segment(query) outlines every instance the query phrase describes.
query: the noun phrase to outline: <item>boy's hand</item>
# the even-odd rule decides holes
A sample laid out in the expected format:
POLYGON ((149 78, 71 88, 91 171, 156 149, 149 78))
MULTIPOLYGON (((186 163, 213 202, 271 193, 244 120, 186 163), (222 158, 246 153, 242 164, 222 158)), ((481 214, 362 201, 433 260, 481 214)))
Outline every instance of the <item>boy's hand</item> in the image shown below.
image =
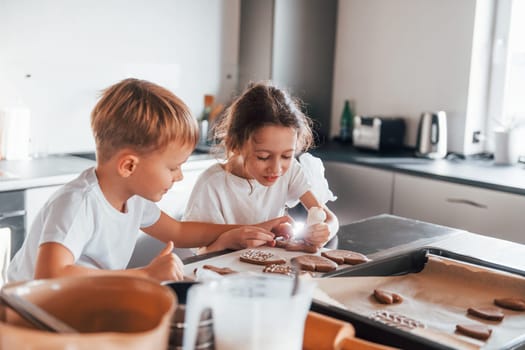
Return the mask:
POLYGON ((273 241, 275 236, 270 232, 263 228, 256 226, 244 226, 227 231, 223 233, 210 245, 206 248, 206 252, 209 252, 227 249, 239 250, 240 249, 257 247, 273 241))
POLYGON ((271 230, 278 237, 282 237, 286 239, 288 239, 293 236, 294 233, 292 224, 291 224, 287 222, 280 224, 271 230))
POLYGON ((148 276, 159 281, 174 280, 183 280, 183 264, 179 257, 172 253, 174 246, 171 240, 154 259, 150 263, 150 264, 143 268, 148 276))
POLYGON ((273 232, 277 236, 282 236, 285 238, 290 238, 292 234, 292 226, 294 221, 290 216, 287 215, 280 217, 264 222, 255 225, 269 231, 273 232))
POLYGON ((318 247, 322 247, 328 240, 330 236, 329 226, 325 223, 317 223, 319 224, 312 225, 308 227, 304 239, 305 241, 310 244, 318 247))

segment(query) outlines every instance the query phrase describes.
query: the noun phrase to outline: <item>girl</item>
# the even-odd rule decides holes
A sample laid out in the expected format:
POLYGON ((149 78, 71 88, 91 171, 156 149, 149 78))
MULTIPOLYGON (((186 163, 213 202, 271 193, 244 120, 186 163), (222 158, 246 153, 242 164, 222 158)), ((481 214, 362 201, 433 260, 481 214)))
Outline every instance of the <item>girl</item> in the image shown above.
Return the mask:
MULTIPOLYGON (((250 87, 234 101, 223 119, 219 121, 215 129, 215 138, 221 140, 220 148, 226 158, 224 162, 215 164, 202 173, 195 185, 186 208, 184 219, 220 223, 252 224, 284 215, 287 207, 293 207, 300 201, 305 208, 319 207, 323 209, 326 215, 325 221, 307 228, 304 238, 307 243, 320 247, 336 234, 338 227, 338 219, 324 204, 328 200, 336 199, 329 190, 323 174, 317 172, 316 176, 306 176, 301 165, 294 156, 309 149, 313 142, 311 120, 301 112, 298 102, 294 100, 284 91, 268 83, 259 83, 250 87), (314 189, 310 180, 315 177, 319 185, 314 189)), ((208 252, 225 249, 228 233, 224 233, 203 251, 208 252)), ((253 240, 252 246, 262 245, 267 242, 253 240)), ((319 159, 316 170, 323 170, 319 159)))

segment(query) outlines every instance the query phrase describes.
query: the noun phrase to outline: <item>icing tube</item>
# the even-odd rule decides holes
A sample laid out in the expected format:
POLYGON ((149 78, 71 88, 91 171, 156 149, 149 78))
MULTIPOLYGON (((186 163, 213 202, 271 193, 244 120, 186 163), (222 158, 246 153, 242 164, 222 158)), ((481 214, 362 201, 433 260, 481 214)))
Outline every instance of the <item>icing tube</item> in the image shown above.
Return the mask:
POLYGON ((324 222, 326 219, 326 214, 324 210, 322 208, 318 207, 311 207, 308 211, 307 219, 306 222, 306 226, 310 226, 324 222))

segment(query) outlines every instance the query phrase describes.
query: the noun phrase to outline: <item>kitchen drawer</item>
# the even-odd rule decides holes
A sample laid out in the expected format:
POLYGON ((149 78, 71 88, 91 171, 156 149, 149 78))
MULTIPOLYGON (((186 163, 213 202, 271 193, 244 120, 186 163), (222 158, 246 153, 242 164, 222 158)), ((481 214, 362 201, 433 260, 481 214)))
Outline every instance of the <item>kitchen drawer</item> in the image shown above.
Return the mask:
POLYGON ((525 196, 518 195, 437 180, 402 174, 395 174, 393 202, 393 214, 410 218, 463 229, 473 232, 525 244, 525 215, 522 214, 525 207, 525 196))
MULTIPOLYGON (((210 159, 192 160, 187 162, 182 165, 183 176, 182 180, 174 183, 172 187, 162 198, 157 204, 166 214, 178 220, 182 218, 188 200, 191 194, 193 188, 200 174, 210 166, 217 162, 217 159, 209 158, 210 159)), ((147 265, 165 247, 164 243, 142 232, 141 232, 132 255, 128 264, 128 268, 134 268, 147 265)), ((175 248, 174 252, 182 259, 193 256, 193 252, 189 249, 185 248, 175 248)))
POLYGON ((202 172, 218 161, 215 159, 204 159, 202 160, 196 160, 187 162, 182 165, 183 177, 182 181, 175 182, 171 188, 162 198, 158 203, 158 205, 165 213, 178 220, 181 219, 195 183, 202 172))
POLYGON ((18 190, 19 191, 10 191, 0 192, 0 213, 7 213, 15 211, 24 210, 24 197, 22 191, 18 190))
POLYGON ((327 205, 337 215, 340 225, 346 225, 358 220, 384 213, 391 213, 392 190, 393 178, 393 172, 357 165, 339 162, 324 161, 325 172, 325 176, 332 191, 338 198, 335 202, 328 202, 327 205))

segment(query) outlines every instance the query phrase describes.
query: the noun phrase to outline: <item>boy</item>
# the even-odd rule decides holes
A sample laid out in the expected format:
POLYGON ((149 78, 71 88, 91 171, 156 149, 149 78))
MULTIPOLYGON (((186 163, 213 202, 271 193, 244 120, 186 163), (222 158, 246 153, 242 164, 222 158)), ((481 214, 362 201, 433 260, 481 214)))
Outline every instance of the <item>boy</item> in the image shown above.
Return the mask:
POLYGON ((183 278, 181 260, 170 252, 175 247, 195 247, 209 245, 222 233, 229 230, 226 236, 228 248, 237 249, 272 241, 274 236, 269 230, 290 219, 286 216, 254 226, 222 225, 194 222, 178 222, 162 212, 155 204, 170 188, 173 182, 182 180, 181 166, 188 158, 198 141, 198 128, 186 105, 171 92, 155 84, 135 79, 127 79, 108 88, 93 110, 91 116, 91 125, 96 143, 97 161, 96 167, 85 170, 79 177, 58 190, 39 212, 21 249, 15 256, 9 268, 9 280, 14 281, 75 275, 112 274, 143 276, 160 280, 179 280, 183 278), (125 270, 140 230, 168 244, 146 267, 125 270))

